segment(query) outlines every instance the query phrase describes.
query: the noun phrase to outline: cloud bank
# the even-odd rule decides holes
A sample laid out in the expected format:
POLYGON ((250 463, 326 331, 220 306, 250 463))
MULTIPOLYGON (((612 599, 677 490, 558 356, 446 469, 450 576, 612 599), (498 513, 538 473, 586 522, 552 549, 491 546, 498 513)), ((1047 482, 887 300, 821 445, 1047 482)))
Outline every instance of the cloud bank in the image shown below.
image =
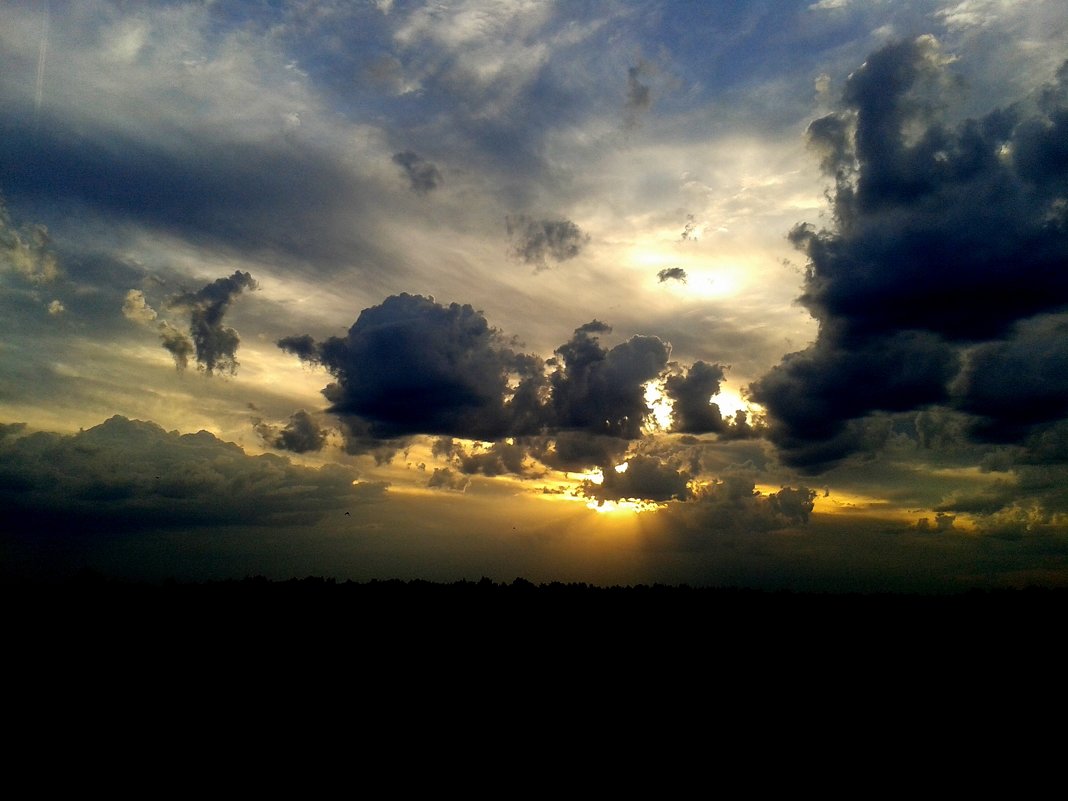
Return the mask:
POLYGON ((801 302, 821 324, 813 346, 791 355, 751 387, 753 398, 768 408, 771 435, 787 464, 811 471, 826 469, 860 448, 865 418, 875 412, 910 412, 943 405, 972 415, 971 435, 980 440, 1014 441, 1062 418, 1068 410, 1061 385, 1034 378, 1036 370, 1063 363, 1063 312, 1068 305, 1068 208, 1065 204, 1068 173, 1068 64, 1038 95, 978 118, 949 123, 939 118, 937 96, 946 87, 946 60, 933 36, 883 46, 847 79, 838 110, 811 123, 807 135, 832 181, 833 227, 819 230, 807 223, 795 226, 789 238, 810 260, 801 302))

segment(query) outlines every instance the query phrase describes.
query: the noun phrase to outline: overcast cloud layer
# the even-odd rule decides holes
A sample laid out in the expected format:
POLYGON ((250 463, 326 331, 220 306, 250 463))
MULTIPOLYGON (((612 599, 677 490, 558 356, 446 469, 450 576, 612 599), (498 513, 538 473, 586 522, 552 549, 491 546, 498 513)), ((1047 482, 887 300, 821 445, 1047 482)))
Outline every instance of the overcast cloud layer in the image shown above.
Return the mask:
POLYGON ((313 570, 344 577, 513 578, 712 583, 835 588, 904 588, 1068 582, 1068 10, 1054 0, 774 3, 326 2, 269 9, 250 2, 91 3, 8 3, 0 15, 0 435, 3 503, 14 520, 8 574, 30 571, 46 550, 132 574, 158 575, 185 535, 201 556, 175 575, 313 570))

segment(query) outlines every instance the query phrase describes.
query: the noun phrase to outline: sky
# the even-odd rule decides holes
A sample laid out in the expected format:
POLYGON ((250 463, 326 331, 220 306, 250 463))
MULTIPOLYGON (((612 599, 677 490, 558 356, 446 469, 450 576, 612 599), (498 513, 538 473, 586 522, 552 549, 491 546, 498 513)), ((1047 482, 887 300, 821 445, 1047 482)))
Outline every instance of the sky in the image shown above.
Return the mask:
POLYGON ((133 580, 331 576, 337 578, 675 584, 825 591, 944 591, 1068 583, 1068 9, 1060 0, 672 2, 469 0, 458 2, 37 2, 0 5, 0 578, 56 578, 86 568, 133 580))

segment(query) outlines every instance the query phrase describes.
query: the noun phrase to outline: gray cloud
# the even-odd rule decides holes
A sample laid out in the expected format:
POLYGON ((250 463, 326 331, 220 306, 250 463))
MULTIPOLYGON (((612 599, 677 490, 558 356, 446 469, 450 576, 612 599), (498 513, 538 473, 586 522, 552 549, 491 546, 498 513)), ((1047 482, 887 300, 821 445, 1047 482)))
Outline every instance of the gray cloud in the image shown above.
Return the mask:
POLYGON ((457 473, 448 468, 435 468, 427 483, 428 488, 444 489, 459 492, 465 492, 471 482, 470 476, 457 473))
POLYGON ((555 469, 567 471, 578 471, 604 465, 613 466, 620 463, 628 447, 628 441, 617 437, 580 431, 560 431, 552 437, 544 437, 532 444, 532 454, 542 463, 555 469))
POLYGON ((1068 273, 1059 267, 1068 259, 1068 220, 1063 201, 1068 183, 1068 164, 1063 143, 1068 140, 1068 67, 1034 99, 950 126, 937 117, 937 92, 946 85, 944 60, 931 36, 890 44, 875 53, 846 81, 840 110, 811 124, 808 134, 833 182, 834 229, 798 225, 790 234, 791 241, 809 257, 802 303, 821 324, 815 344, 789 357, 752 386, 753 398, 768 408, 771 436, 788 464, 819 471, 857 449, 860 420, 873 412, 917 410, 938 405, 953 406, 978 416, 975 435, 1011 440, 1065 413, 1064 387, 1022 378, 1026 371, 1052 372, 1065 359, 1052 328, 1036 329, 1024 320, 1068 306, 1068 273))
POLYGON ((12 271, 33 284, 43 284, 52 282, 58 275, 58 262, 51 248, 51 240, 47 228, 41 224, 20 228, 13 222, 2 197, 0 197, 0 270, 12 271))
MULTIPOLYGON (((238 365, 236 354, 240 339, 235 330, 223 324, 223 318, 235 298, 244 291, 259 288, 249 272, 236 271, 230 276, 217 279, 196 292, 183 294, 171 300, 170 306, 188 312, 190 320, 190 333, 198 365, 210 374, 217 370, 235 372, 238 365)), ((171 340, 165 339, 163 344, 173 353, 177 352, 166 344, 171 340)))
POLYGON ((784 487, 777 492, 766 494, 756 491, 752 477, 748 472, 741 471, 727 474, 697 490, 689 502, 671 505, 660 513, 670 523, 662 528, 662 534, 652 536, 651 544, 690 548, 697 550, 714 546, 721 536, 728 534, 751 535, 808 524, 817 492, 806 487, 784 487))
POLYGON ((387 298, 381 305, 365 309, 344 338, 333 337, 313 347, 307 337, 287 337, 279 342, 280 348, 321 364, 338 379, 324 391, 333 412, 344 418, 354 418, 361 434, 381 440, 415 433, 442 434, 488 440, 514 433, 512 427, 522 411, 514 404, 522 402, 524 382, 540 382, 529 359, 519 358, 478 311, 467 305, 441 306, 429 298, 404 294, 387 298), (519 378, 519 388, 510 392, 508 385, 510 375, 519 378))
POLYGON ((627 69, 627 93, 625 105, 625 119, 627 127, 633 127, 637 125, 641 117, 650 107, 652 103, 652 92, 649 85, 642 83, 640 79, 649 73, 650 69, 649 65, 642 60, 636 65, 627 69))
POLYGON ((506 226, 507 232, 512 241, 512 254, 521 261, 539 268, 547 268, 549 260, 561 262, 577 257, 591 238, 586 234, 572 221, 565 219, 557 220, 543 219, 539 220, 521 214, 506 216, 506 226))
POLYGON ((311 415, 302 409, 292 414, 288 423, 283 427, 273 426, 258 419, 253 420, 255 430, 272 447, 297 453, 317 452, 322 450, 326 442, 328 430, 319 426, 311 415))
POLYGON ((163 348, 172 354, 177 369, 184 370, 188 365, 189 358, 194 355, 195 349, 192 340, 185 334, 166 321, 161 321, 158 326, 158 331, 163 348))
POLYGON ((724 430, 725 426, 718 404, 712 403, 711 398, 719 393, 725 374, 723 366, 696 361, 685 375, 671 375, 665 381, 665 394, 673 400, 672 413, 672 430, 683 433, 695 433, 720 432, 724 430))
POLYGON ((26 424, 21 422, 17 422, 15 423, 0 423, 0 439, 17 436, 26 430, 26 424))
POLYGON ((421 194, 425 194, 438 187, 443 181, 442 175, 436 166, 412 151, 396 152, 392 157, 392 161, 403 168, 410 182, 411 190, 421 194))
POLYGON ((522 443, 505 441, 496 441, 487 448, 478 445, 470 452, 460 447, 456 449, 454 457, 462 473, 467 474, 479 473, 490 477, 505 474, 522 475, 529 472, 526 460, 528 450, 522 443))
POLYGON ((122 310, 124 316, 131 321, 146 325, 151 323, 157 319, 158 313, 147 302, 142 290, 130 289, 124 299, 122 310))
POLYGON ((556 349, 555 371, 550 375, 552 420, 556 427, 586 430, 591 433, 612 435, 630 439, 640 438, 649 411, 644 395, 644 384, 658 376, 667 366, 669 346, 656 337, 636 336, 610 349, 602 347, 597 334, 606 331, 604 324, 595 320, 576 329, 572 340, 556 349))
POLYGON ((601 346, 598 334, 612 330, 597 319, 577 328, 572 339, 556 350, 556 356, 546 362, 532 355, 514 353, 501 333, 490 327, 482 314, 468 305, 439 305, 430 298, 401 294, 363 311, 344 338, 333 337, 318 344, 306 336, 289 336, 278 341, 280 348, 326 368, 338 380, 323 390, 333 413, 340 415, 363 453, 374 441, 423 433, 493 441, 506 437, 542 435, 562 430, 576 430, 628 439, 638 438, 649 412, 644 396, 643 384, 657 377, 667 366, 669 346, 656 337, 636 336, 610 349, 601 346))
POLYGON ((236 445, 223 442, 207 432, 181 435, 152 424, 116 416, 97 426, 71 436, 43 433, 0 440, 0 501, 6 510, 6 527, 10 533, 33 534, 47 529, 52 536, 75 535, 82 538, 126 531, 208 525, 296 525, 312 523, 326 511, 382 498, 385 484, 353 484, 354 471, 333 466, 317 470, 296 466, 278 455, 248 456, 236 445))
POLYGON ((691 476, 685 471, 681 471, 653 456, 637 455, 623 462, 626 466, 621 472, 606 464, 602 469, 603 481, 599 484, 589 480, 584 482, 582 491, 585 496, 597 500, 601 505, 607 500, 617 501, 625 499, 664 502, 675 500, 684 501, 693 496, 689 484, 691 476))
POLYGON ((675 280, 686 284, 687 276, 685 269, 678 267, 661 269, 657 274, 659 283, 663 283, 669 280, 675 280))

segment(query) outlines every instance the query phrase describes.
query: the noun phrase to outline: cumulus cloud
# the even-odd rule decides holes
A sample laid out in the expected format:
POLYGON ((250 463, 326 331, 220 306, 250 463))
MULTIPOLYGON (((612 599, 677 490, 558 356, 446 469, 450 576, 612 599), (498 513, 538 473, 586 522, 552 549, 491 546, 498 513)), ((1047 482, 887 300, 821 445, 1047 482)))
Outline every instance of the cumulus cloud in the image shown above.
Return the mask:
POLYGON ((598 466, 619 464, 628 448, 628 441, 618 437, 581 431, 561 431, 550 437, 545 437, 533 443, 531 453, 542 463, 555 469, 567 471, 580 471, 598 466))
POLYGON ((191 339, 184 333, 166 321, 160 321, 158 330, 162 346, 173 356, 177 370, 184 370, 188 365, 189 359, 194 353, 195 348, 191 339))
MULTIPOLYGON (((241 339, 235 330, 223 324, 223 318, 236 297, 244 291, 259 288, 249 272, 235 271, 232 275, 217 279, 197 291, 180 295, 170 302, 171 307, 187 312, 189 316, 189 329, 198 365, 210 375, 217 370, 235 373, 238 365, 235 355, 241 339)), ((168 344, 165 338, 165 347, 176 353, 168 344)))
POLYGON ((14 423, 0 423, 0 439, 18 436, 26 430, 26 424, 22 422, 16 422, 14 423))
POLYGON ((599 343, 599 334, 611 330, 602 322, 595 320, 576 329, 571 340, 557 348, 555 358, 549 361, 556 367, 550 378, 552 419, 555 426, 566 429, 580 429, 596 434, 604 434, 630 439, 638 438, 650 413, 645 398, 645 384, 659 376, 666 367, 670 350, 668 345, 656 337, 638 335, 608 350, 599 343))
POLYGON ((14 272, 34 284, 44 284, 52 282, 58 276, 58 265, 56 257, 51 248, 51 240, 47 228, 42 225, 32 225, 21 229, 15 225, 2 198, 0 198, 0 268, 14 272))
POLYGON ((561 262, 577 257, 590 239, 574 222, 566 219, 535 219, 523 214, 506 216, 506 226, 507 232, 512 241, 512 255, 518 259, 539 269, 547 268, 549 260, 561 262))
POLYGON ((427 485, 430 488, 449 490, 459 492, 465 492, 471 482, 470 476, 455 472, 449 468, 435 468, 432 475, 428 480, 427 485))
POLYGON ((876 52, 846 81, 839 109, 811 124, 808 135, 833 186, 833 228, 820 230, 802 223, 789 236, 809 261, 801 302, 821 324, 815 344, 790 356, 752 386, 753 399, 767 406, 771 435, 787 463, 813 472, 823 469, 857 449, 863 419, 872 412, 918 410, 938 406, 955 407, 980 417, 976 431, 1005 441, 1065 413, 1064 387, 1022 378, 1027 369, 1046 375, 1064 360, 1056 325, 1027 323, 1068 306, 1068 219, 1064 201, 1068 178, 1068 66, 1037 97, 952 125, 938 117, 938 94, 946 85, 947 61, 933 37, 891 43, 876 52))
POLYGON ((437 167, 411 150, 395 153, 392 157, 392 161, 403 168, 410 183, 410 188, 417 193, 425 194, 438 187, 443 181, 442 175, 437 167))
POLYGON ((687 279, 687 274, 684 268, 675 267, 662 269, 658 273, 658 282, 663 283, 669 280, 675 280, 685 284, 687 279))
MULTIPOLYGON (((509 437, 543 437, 569 431, 627 439, 638 438, 650 412, 644 396, 644 384, 658 377, 667 365, 669 346, 656 337, 638 335, 610 349, 601 346, 598 336, 612 329, 596 319, 576 329, 571 340, 559 347, 550 361, 513 351, 508 340, 469 305, 440 305, 430 298, 403 294, 387 298, 382 304, 364 310, 346 335, 318 343, 304 335, 279 339, 278 346, 308 362, 324 366, 337 380, 322 391, 331 404, 330 411, 342 419, 358 452, 368 452, 376 442, 419 434, 434 434, 493 442, 509 437)), ((513 456, 504 457, 505 445, 497 445, 497 451, 470 464, 509 464, 513 456)))
POLYGON ((783 487, 779 491, 765 494, 757 491, 751 475, 745 472, 726 474, 694 491, 692 499, 685 503, 673 504, 661 512, 669 524, 664 526, 662 536, 671 541, 672 545, 699 549, 712 545, 719 536, 726 534, 748 535, 805 525, 810 520, 817 492, 806 487, 783 487))
POLYGON ((672 413, 672 430, 681 433, 697 433, 720 432, 725 428, 719 405, 711 402, 711 398, 719 393, 721 384, 725 376, 724 366, 697 361, 692 365, 687 373, 680 375, 671 375, 665 381, 665 394, 673 400, 672 413))
POLYGON ((297 453, 317 452, 322 450, 326 442, 328 430, 319 426, 312 415, 302 409, 297 411, 291 415, 288 423, 283 427, 273 426, 259 419, 253 421, 254 429, 272 447, 297 453))
POLYGON ((684 501, 693 496, 689 484, 691 477, 686 471, 678 470, 654 456, 637 455, 624 462, 620 469, 610 466, 603 467, 603 480, 599 484, 589 480, 584 482, 582 491, 585 496, 597 500, 600 505, 609 500, 638 500, 655 502, 684 501))
POLYGON ((155 321, 158 316, 157 311, 149 305, 142 290, 132 289, 126 293, 122 309, 123 315, 131 321, 146 325, 155 321))
POLYGON ((389 297, 381 305, 365 309, 344 338, 334 337, 316 345, 305 337, 286 337, 278 345, 308 361, 320 363, 338 380, 323 390, 332 412, 353 423, 360 434, 383 440, 418 433, 491 440, 514 433, 513 426, 521 416, 525 384, 542 380, 531 371, 538 362, 522 357, 507 347, 502 336, 489 326, 483 315, 468 305, 439 305, 430 298, 405 294, 389 297), (516 389, 509 388, 510 376, 519 382, 516 389))
POLYGON ((126 531, 207 525, 298 525, 312 523, 327 511, 382 498, 385 484, 354 483, 355 472, 334 465, 317 470, 294 465, 285 458, 269 454, 250 458, 236 445, 221 441, 208 432, 181 435, 152 424, 116 416, 97 426, 70 436, 42 432, 0 440, 0 496, 9 532, 31 534, 45 529, 54 534, 75 534, 82 537, 126 531))
POLYGON ((463 474, 480 474, 491 477, 505 474, 522 475, 531 471, 527 458, 529 450, 520 442, 502 440, 492 443, 487 447, 477 443, 469 450, 459 445, 453 447, 453 460, 463 474))

